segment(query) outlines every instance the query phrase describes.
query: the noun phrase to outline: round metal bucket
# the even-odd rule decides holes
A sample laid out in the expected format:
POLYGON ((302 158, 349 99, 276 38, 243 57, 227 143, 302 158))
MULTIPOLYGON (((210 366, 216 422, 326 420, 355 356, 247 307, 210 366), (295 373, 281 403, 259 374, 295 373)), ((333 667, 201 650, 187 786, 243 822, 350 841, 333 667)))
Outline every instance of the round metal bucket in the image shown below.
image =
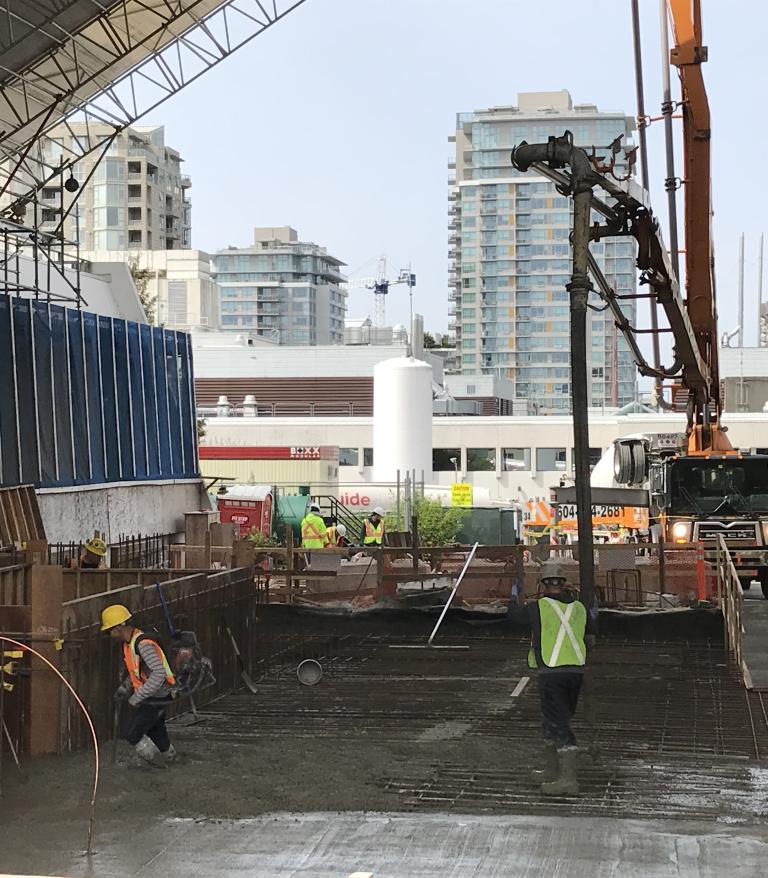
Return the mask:
POLYGON ((312 686, 317 684, 322 679, 323 673, 323 669, 319 662, 313 659, 305 659, 297 666, 297 676, 299 680, 303 685, 312 686))

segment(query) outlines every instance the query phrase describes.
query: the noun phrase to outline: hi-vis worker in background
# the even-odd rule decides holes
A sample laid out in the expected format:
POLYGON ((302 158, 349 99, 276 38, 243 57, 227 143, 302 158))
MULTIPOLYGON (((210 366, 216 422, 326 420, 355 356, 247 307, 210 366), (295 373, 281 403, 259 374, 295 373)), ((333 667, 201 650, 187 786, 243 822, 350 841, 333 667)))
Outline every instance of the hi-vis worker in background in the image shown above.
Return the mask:
POLYGON ((341 524, 335 524, 327 529, 327 546, 333 548, 343 547, 347 545, 346 534, 347 536, 347 530, 345 525, 341 524))
POLYGON ((320 507, 316 502, 312 502, 309 507, 309 511, 302 521, 301 526, 302 548, 311 549, 323 549, 327 544, 327 529, 324 520, 320 514, 320 507))
POLYGON ((566 584, 566 577, 558 563, 546 560, 539 571, 543 595, 523 608, 510 607, 509 618, 519 621, 527 621, 531 628, 531 646, 528 663, 537 674, 545 747, 543 767, 530 772, 532 779, 541 783, 541 790, 546 795, 576 795, 579 790, 576 772, 577 748, 571 722, 577 707, 582 686, 588 646, 594 645, 595 621, 587 608, 566 584))
POLYGON ((376 507, 368 518, 364 519, 363 525, 361 531, 361 543, 365 546, 381 546, 384 540, 385 532, 383 519, 385 514, 383 507, 376 507))
POLYGON ((167 700, 170 704, 176 680, 161 646, 151 635, 145 634, 133 623, 130 611, 123 605, 111 605, 102 612, 101 631, 108 631, 112 638, 122 643, 123 661, 128 675, 114 694, 115 700, 120 701, 127 697, 132 710, 124 734, 125 739, 133 746, 140 762, 161 767, 176 758, 176 752, 170 741, 165 722, 164 706, 146 701, 167 700))
POLYGON ((83 544, 83 550, 77 560, 71 558, 69 566, 73 568, 79 567, 82 569, 97 569, 104 565, 107 552, 107 546, 104 540, 97 534, 83 544))

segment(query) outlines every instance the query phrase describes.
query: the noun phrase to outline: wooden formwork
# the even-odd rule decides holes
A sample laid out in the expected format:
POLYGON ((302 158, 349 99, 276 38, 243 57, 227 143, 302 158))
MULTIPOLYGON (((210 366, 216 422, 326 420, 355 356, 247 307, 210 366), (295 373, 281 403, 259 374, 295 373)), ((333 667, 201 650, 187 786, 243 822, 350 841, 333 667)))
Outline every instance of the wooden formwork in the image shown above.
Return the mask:
MULTIPOLYGON (((168 578, 160 586, 175 628, 196 632, 204 655, 213 662, 215 684, 195 694, 196 703, 201 705, 223 693, 239 686, 240 677, 227 627, 232 631, 248 667, 253 629, 258 624, 258 609, 264 595, 255 587, 253 567, 216 572, 204 571, 168 578)), ((100 630, 101 611, 111 604, 119 603, 128 607, 140 628, 156 628, 163 636, 168 630, 155 580, 150 579, 64 602, 62 607, 63 671, 83 700, 93 719, 99 738, 105 740, 111 737, 114 705, 112 696, 124 674, 118 645, 100 630)), ((81 713, 70 699, 64 699, 59 723, 62 750, 73 750, 88 744, 88 732, 81 713)), ((182 707, 189 708, 189 700, 184 700, 182 707)))
POLYGON ((36 496, 33 486, 28 485, 6 488, 0 488, 0 546, 18 545, 34 541, 40 541, 45 539, 45 531, 36 496))

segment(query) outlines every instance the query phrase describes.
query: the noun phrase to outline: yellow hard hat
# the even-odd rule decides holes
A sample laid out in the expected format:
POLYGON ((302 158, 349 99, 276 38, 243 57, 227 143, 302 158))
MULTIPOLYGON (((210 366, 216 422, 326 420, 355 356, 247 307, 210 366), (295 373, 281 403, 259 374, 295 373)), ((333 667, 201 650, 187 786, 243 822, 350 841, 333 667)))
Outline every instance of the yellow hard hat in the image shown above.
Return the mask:
POLYGON ((98 556, 103 557, 106 555, 107 549, 106 543, 101 538, 95 537, 83 543, 85 550, 98 556))
POLYGON ((102 611, 101 618, 102 620, 101 631, 106 631, 119 625, 123 624, 131 618, 131 612, 123 605, 116 604, 109 606, 102 611))

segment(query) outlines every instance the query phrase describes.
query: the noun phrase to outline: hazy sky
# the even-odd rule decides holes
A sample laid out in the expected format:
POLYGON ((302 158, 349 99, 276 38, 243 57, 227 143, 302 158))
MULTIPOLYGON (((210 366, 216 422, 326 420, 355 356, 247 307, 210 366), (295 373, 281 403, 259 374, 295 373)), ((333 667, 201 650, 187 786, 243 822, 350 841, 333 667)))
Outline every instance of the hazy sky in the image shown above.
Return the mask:
MULTIPOLYGON (((291 224, 304 240, 318 242, 347 263, 349 276, 374 274, 377 254, 387 253, 391 276, 410 261, 417 275, 416 308, 425 314, 427 328, 442 330, 447 327, 448 143, 457 112, 516 102, 517 91, 570 89, 574 100, 635 115, 635 100, 629 0, 553 0, 539 4, 509 0, 310 0, 141 122, 165 123, 168 142, 180 150, 193 181, 193 246, 208 250, 250 244, 253 226, 291 224)), ((745 343, 755 344, 758 235, 768 227, 764 215, 768 185, 762 159, 768 134, 767 114, 762 104, 766 81, 763 67, 768 6, 755 0, 704 0, 704 40, 711 60, 703 66, 712 107, 714 218, 721 331, 736 326, 738 234, 747 233, 745 343)), ((658 0, 640 0, 643 29, 647 111, 657 116, 661 99, 658 0)), ((648 135, 655 210, 666 224, 662 123, 653 123, 648 135)), ((408 312, 406 287, 394 287, 389 298, 389 320, 405 321, 408 312)), ((349 317, 370 315, 372 293, 360 289, 349 294, 349 317)))

